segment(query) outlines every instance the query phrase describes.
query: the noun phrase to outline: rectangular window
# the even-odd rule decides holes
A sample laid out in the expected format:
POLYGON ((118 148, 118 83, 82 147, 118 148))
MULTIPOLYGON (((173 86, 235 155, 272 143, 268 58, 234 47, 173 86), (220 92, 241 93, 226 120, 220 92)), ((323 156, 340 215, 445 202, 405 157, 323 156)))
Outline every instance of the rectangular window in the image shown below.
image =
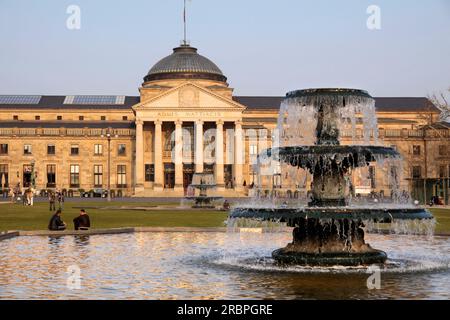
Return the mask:
POLYGON ((118 165, 117 168, 117 188, 125 188, 127 187, 126 176, 126 166, 124 165, 118 165))
POLYGON ((84 120, 84 116, 79 116, 79 120, 82 121, 84 120))
POLYGON ((370 166, 369 169, 369 177, 371 185, 371 188, 374 189, 376 188, 376 168, 374 166, 370 166))
POLYGON ((126 145, 124 144, 119 144, 118 147, 118 155, 121 156, 125 156, 126 154, 126 145))
POLYGON ((13 118, 13 120, 18 121, 19 119, 18 115, 14 115, 13 118))
POLYGON ((80 169, 79 165, 70 165, 70 187, 73 188, 79 188, 80 184, 80 169))
POLYGON ((56 186, 56 165, 47 165, 47 187, 50 188, 55 188, 56 186))
POLYGON ((0 164, 0 178, 2 182, 4 187, 7 188, 9 187, 9 175, 8 164, 0 164))
POLYGON ((24 145, 24 155, 31 155, 32 153, 32 146, 30 145, 24 145))
POLYGON ((258 154, 258 146, 256 145, 250 145, 249 147, 249 151, 250 155, 254 156, 258 154))
POLYGON ((442 156, 446 156, 447 154, 447 146, 445 145, 440 145, 439 148, 439 155, 442 156))
POLYGON ((64 118, 61 116, 57 116, 57 120, 60 121, 64 118))
POLYGON ((95 145, 94 146, 94 155, 99 156, 103 155, 103 145, 101 144, 97 144, 95 145))
POLYGON ((71 155, 74 156, 75 156, 79 155, 79 146, 77 145, 72 145, 71 148, 71 155))
POLYGON ((8 144, 0 144, 0 155, 7 155, 8 153, 8 144))
POLYGON ((94 186, 97 188, 101 188, 103 185, 103 166, 101 165, 94 165, 94 186))
POLYGON ((101 121, 106 121, 106 116, 101 116, 101 121))
POLYGON ((391 166, 390 169, 390 176, 389 178, 390 182, 390 186, 393 187, 397 187, 398 189, 399 183, 399 175, 398 173, 399 171, 397 166, 391 166))
POLYGON ((146 164, 145 167, 145 182, 154 182, 154 165, 152 164, 146 164))
POLYGON ((35 116, 35 120, 37 120, 37 121, 41 119, 40 116, 35 116))
POLYGON ((421 166, 413 166, 412 171, 412 178, 415 179, 420 179, 422 176, 422 170, 421 166))
POLYGON ((56 149, 55 145, 48 145, 47 148, 47 154, 50 155, 55 155, 56 153, 56 149))
POLYGON ((416 156, 420 156, 421 154, 421 147, 417 145, 414 145, 413 148, 413 155, 416 156))
POLYGON ((128 121, 128 117, 126 116, 124 116, 122 117, 123 121, 128 121))

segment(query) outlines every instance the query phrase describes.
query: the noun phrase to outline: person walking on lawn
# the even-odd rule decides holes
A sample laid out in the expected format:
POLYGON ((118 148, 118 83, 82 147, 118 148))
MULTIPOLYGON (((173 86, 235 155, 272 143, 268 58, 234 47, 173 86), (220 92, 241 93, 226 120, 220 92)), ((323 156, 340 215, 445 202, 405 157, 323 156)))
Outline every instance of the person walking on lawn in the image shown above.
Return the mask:
POLYGON ((56 209, 55 203, 56 201, 56 196, 54 192, 49 192, 48 198, 49 200, 49 208, 50 206, 49 210, 51 211, 55 211, 56 209))

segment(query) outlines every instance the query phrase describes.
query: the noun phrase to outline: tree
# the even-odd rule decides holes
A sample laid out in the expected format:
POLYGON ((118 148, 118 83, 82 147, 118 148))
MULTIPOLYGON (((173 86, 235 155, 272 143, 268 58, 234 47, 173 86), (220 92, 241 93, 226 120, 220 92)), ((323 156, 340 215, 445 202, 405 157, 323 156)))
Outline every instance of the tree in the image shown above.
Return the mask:
MULTIPOLYGON (((433 95, 429 97, 429 100, 438 107, 441 111, 442 112, 440 118, 441 121, 449 121, 450 123, 450 105, 448 101, 449 101, 445 94, 443 93, 439 93, 441 94, 433 94, 433 95)), ((450 95, 450 89, 449 87, 448 92, 450 95)))

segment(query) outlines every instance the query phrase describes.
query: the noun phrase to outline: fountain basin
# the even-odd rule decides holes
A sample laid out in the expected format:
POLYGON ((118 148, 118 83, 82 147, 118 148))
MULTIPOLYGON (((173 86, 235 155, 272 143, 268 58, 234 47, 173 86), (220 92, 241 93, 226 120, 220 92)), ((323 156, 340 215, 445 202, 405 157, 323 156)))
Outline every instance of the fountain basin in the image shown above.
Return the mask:
POLYGON ((338 253, 316 253, 294 252, 286 252, 285 248, 273 251, 272 256, 274 260, 281 264, 292 265, 330 266, 340 265, 345 266, 351 266, 368 265, 385 263, 387 259, 387 254, 383 251, 374 249, 370 252, 362 253, 342 252, 338 253))
POLYGON ((231 218, 248 218, 286 222, 297 219, 321 219, 326 220, 330 219, 371 220, 382 223, 389 223, 395 220, 418 220, 433 219, 432 214, 427 210, 423 208, 412 208, 386 209, 369 207, 364 208, 314 207, 296 208, 275 208, 271 209, 265 208, 237 208, 232 211, 230 215, 231 218))
POLYGON ((266 151, 267 156, 271 157, 275 160, 282 161, 292 166, 307 169, 314 169, 320 163, 321 166, 327 166, 332 164, 339 163, 339 167, 343 169, 363 167, 367 166, 369 162, 379 161, 386 159, 400 159, 400 155, 395 149, 379 146, 356 146, 336 145, 332 146, 326 145, 318 145, 314 146, 298 146, 275 148, 270 149, 266 151))

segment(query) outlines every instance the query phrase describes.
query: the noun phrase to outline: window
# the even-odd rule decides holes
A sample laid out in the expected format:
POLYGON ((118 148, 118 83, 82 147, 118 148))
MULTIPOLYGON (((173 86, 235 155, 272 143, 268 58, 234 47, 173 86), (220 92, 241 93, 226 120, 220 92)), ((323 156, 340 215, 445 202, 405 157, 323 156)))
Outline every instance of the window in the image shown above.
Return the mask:
POLYGON ((106 116, 101 116, 101 121, 106 121, 106 116))
POLYGON ((24 145, 24 155, 31 155, 32 153, 32 146, 30 145, 24 145))
POLYGON ((50 188, 55 188, 56 186, 56 165, 47 165, 47 187, 50 188))
POLYGON ((146 164, 145 167, 145 182, 154 182, 154 165, 152 164, 146 164))
POLYGON ((0 144, 0 155, 7 155, 8 153, 8 144, 0 144))
POLYGON ((256 145, 250 145, 249 149, 250 155, 254 156, 257 155, 258 151, 258 146, 256 145))
POLYGON ((389 176, 390 182, 390 186, 398 188, 399 184, 399 175, 398 173, 399 171, 397 166, 391 166, 390 169, 390 178, 389 176))
POLYGON ((41 119, 40 116, 35 116, 35 120, 37 120, 37 121, 41 119))
POLYGON ((124 121, 128 121, 128 116, 123 116, 122 119, 124 121))
POLYGON ((103 185, 103 166, 101 165, 94 165, 94 186, 97 188, 101 188, 103 185))
POLYGON ((71 148, 71 155, 74 156, 79 155, 79 146, 77 145, 72 145, 71 148))
POLYGON ((61 116, 57 116, 57 120, 60 121, 64 118, 61 116))
POLYGON ((94 155, 99 156, 103 155, 103 145, 101 144, 97 144, 95 145, 94 146, 94 155))
POLYGON ((73 188, 79 188, 80 184, 80 177, 79 172, 80 174, 80 169, 79 165, 70 165, 70 187, 73 188))
POLYGON ((84 116, 79 116, 79 120, 82 121, 84 121, 84 116))
POLYGON ((374 166, 370 166, 369 169, 369 177, 371 185, 371 188, 374 189, 376 188, 376 168, 374 166))
POLYGON ((422 176, 422 170, 421 166, 413 166, 412 171, 412 178, 415 179, 420 179, 422 176))
POLYGON ((447 146, 445 145, 440 145, 439 148, 439 155, 442 156, 446 156, 447 154, 447 146))
POLYGON ((55 155, 56 153, 56 149, 55 145, 48 145, 47 148, 47 154, 50 155, 55 155))
POLYGON ((118 155, 121 156, 125 156, 126 154, 126 145, 124 144, 119 144, 118 147, 118 155))
POLYGON ((124 165, 118 165, 117 168, 117 188, 126 188, 126 166, 124 165))
POLYGON ((447 170, 446 166, 440 166, 439 169, 439 178, 445 178, 447 177, 446 168, 447 170))
POLYGON ((0 179, 4 185, 4 186, 6 189, 9 185, 9 176, 8 165, 6 164, 0 164, 0 179))
POLYGON ((14 115, 13 118, 13 120, 18 121, 19 119, 18 115, 14 115))
POLYGON ((421 147, 417 145, 414 145, 413 148, 413 155, 416 156, 420 156, 421 154, 421 147))

